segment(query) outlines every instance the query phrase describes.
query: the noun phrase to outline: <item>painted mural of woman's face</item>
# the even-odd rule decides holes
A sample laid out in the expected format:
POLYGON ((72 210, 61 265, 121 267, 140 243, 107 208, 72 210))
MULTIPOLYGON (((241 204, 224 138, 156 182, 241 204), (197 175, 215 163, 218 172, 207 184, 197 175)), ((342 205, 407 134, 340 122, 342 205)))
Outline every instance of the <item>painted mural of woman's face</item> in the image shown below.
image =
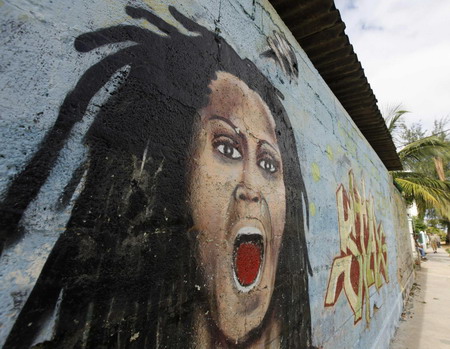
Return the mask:
POLYGON ((231 341, 241 341, 252 330, 260 325, 268 309, 274 288, 279 252, 285 224, 286 203, 282 161, 275 131, 275 122, 268 107, 259 95, 238 78, 228 73, 219 72, 209 86, 211 91, 208 105, 199 112, 200 116, 192 146, 192 159, 189 182, 189 199, 195 231, 198 231, 196 249, 198 261, 203 273, 203 279, 208 297, 210 316, 220 331, 231 341))

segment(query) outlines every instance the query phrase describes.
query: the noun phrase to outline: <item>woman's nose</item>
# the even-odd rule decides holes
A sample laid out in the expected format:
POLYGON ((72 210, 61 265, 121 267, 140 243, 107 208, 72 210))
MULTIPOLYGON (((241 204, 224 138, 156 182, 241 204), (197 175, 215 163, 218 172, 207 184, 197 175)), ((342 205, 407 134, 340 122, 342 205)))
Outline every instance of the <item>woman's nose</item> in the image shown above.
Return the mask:
POLYGON ((236 188, 235 193, 235 199, 245 201, 258 203, 261 199, 261 195, 260 195, 259 191, 254 190, 243 184, 239 184, 236 188))

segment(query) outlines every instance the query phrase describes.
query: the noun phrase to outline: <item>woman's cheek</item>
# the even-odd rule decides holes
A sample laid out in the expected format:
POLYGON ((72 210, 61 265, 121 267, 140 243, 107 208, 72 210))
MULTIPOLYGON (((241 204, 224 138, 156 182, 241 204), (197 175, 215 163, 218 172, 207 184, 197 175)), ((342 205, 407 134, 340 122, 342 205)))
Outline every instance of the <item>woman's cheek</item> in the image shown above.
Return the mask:
POLYGON ((271 215, 273 233, 275 238, 281 238, 283 234, 285 223, 286 217, 286 206, 285 189, 284 185, 278 185, 266 199, 268 203, 269 208, 271 215))
POLYGON ((265 198, 269 205, 269 207, 274 204, 280 208, 280 209, 285 206, 286 197, 285 196, 285 187, 283 182, 282 181, 278 181, 275 183, 268 183, 264 191, 263 189, 263 194, 265 198))

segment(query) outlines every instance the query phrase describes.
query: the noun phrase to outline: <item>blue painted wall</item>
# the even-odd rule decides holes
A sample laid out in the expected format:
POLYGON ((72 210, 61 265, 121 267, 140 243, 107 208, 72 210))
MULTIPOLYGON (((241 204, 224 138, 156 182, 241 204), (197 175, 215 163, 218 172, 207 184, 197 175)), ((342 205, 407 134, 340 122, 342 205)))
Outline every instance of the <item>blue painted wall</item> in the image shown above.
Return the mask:
MULTIPOLYGON (((294 345, 330 348, 387 348, 401 312, 403 295, 412 282, 412 260, 404 205, 385 167, 313 66, 304 52, 267 1, 240 0, 218 1, 145 1, 129 4, 125 1, 56 2, 0 1, 3 29, 0 38, 2 44, 0 182, 3 215, 17 214, 19 221, 2 229, 4 245, 0 261, 0 344, 29 346, 51 340, 69 348, 76 344, 91 347, 101 344, 108 346, 105 332, 115 338, 114 345, 120 347, 138 347, 157 343, 158 328, 148 336, 143 322, 124 323, 104 316, 97 336, 94 332, 97 305, 94 294, 101 283, 86 288, 83 326, 66 325, 62 312, 70 301, 70 278, 89 278, 103 269, 64 274, 65 279, 51 265, 67 257, 61 250, 67 235, 75 236, 83 223, 71 223, 77 215, 77 202, 88 213, 90 176, 93 172, 93 149, 103 156, 92 130, 115 95, 119 95, 138 63, 125 62, 112 71, 87 100, 87 107, 65 136, 35 195, 31 195, 25 207, 15 207, 11 189, 16 184, 19 195, 29 192, 30 183, 17 181, 38 153, 54 146, 51 141, 44 143, 63 113, 64 101, 77 89, 83 77, 95 76, 88 69, 111 56, 136 45, 133 36, 124 36, 112 43, 96 46, 89 52, 74 44, 76 37, 83 43, 83 34, 123 25, 139 28, 162 38, 175 35, 168 27, 177 28, 179 35, 192 38, 205 30, 205 47, 195 46, 204 56, 211 55, 221 68, 226 60, 216 48, 219 42, 228 48, 222 50, 262 76, 252 80, 243 68, 227 68, 245 84, 240 86, 245 96, 241 103, 251 110, 251 89, 271 112, 276 126, 273 130, 282 153, 284 144, 290 144, 289 156, 283 154, 284 182, 286 204, 301 209, 295 230, 298 241, 298 263, 287 251, 286 228, 294 212, 267 199, 269 210, 287 211, 279 234, 263 238, 265 252, 258 279, 248 287, 235 280, 233 291, 223 293, 224 303, 210 299, 212 289, 221 279, 221 269, 211 272, 208 261, 221 262, 215 254, 206 258, 196 250, 190 251, 199 271, 192 271, 193 292, 187 291, 181 302, 187 302, 201 325, 189 325, 178 333, 187 334, 192 344, 231 348, 236 342, 250 348, 270 341, 274 347, 289 347, 288 333, 297 332, 300 339, 294 345), (257 293, 267 265, 272 265, 275 281, 268 283, 267 308, 242 317, 251 329, 241 334, 230 325, 224 309, 246 303, 243 297, 257 293), (344 217, 351 210, 360 215, 360 220, 373 225, 373 234, 354 223, 352 233, 345 235, 344 217), (282 107, 272 106, 264 88, 259 91, 255 80, 268 82, 282 107), (339 188, 350 196, 357 189, 359 197, 339 213, 339 188), (38 299, 50 289, 55 293, 53 305, 38 310, 38 299), (17 334, 24 323, 32 323, 32 340, 23 343, 17 334), (296 295, 275 291, 279 281, 299 282, 291 287, 296 295), (125 10, 127 5, 147 11, 157 17, 138 18, 125 10), (332 263, 345 255, 352 266, 346 274, 342 265, 332 263), (277 253, 267 261, 272 240, 281 240, 277 253), (343 240, 353 242, 359 252, 342 249, 343 240), (349 286, 361 296, 352 303, 349 286), (39 284, 39 279, 56 284, 48 289, 39 284), (289 183, 287 176, 293 167, 291 178, 305 183, 289 183), (333 283, 342 287, 341 292, 329 288, 333 283), (208 287, 208 276, 219 281, 208 287), (199 309, 212 315, 198 317, 199 309), (327 292, 336 296, 327 303, 327 292), (293 276, 280 272, 287 267, 293 276), (340 266, 344 273, 332 274, 340 266), (235 291, 238 296, 234 302, 231 293, 235 291), (198 272, 203 283, 195 279, 198 272), (350 286, 342 282, 347 276, 350 286), (361 213, 361 204, 368 210, 361 213), (292 314, 283 311, 291 308, 292 314)), ((125 149, 129 149, 131 178, 144 169, 145 158, 157 158, 147 146, 133 153, 133 144, 146 141, 145 136, 134 130, 125 149)), ((182 85, 187 90, 194 88, 187 79, 170 77, 172 87, 158 89, 160 105, 169 110, 181 108, 163 99, 170 95, 181 104, 194 107, 191 97, 173 96, 171 91, 182 85)), ((145 233, 156 236, 160 231, 153 226, 121 239, 122 246, 147 244, 163 253, 153 240, 147 242, 145 233)), ((88 238, 80 239, 80 252, 92 253, 92 261, 102 248, 94 236, 91 251, 88 238)), ((176 62, 183 63, 182 52, 190 48, 174 44, 163 47, 176 62)), ((140 216, 128 225, 119 218, 117 224, 134 227, 152 217, 152 211, 140 209, 140 216)), ((159 80, 173 73, 174 69, 148 59, 149 66, 157 66, 159 80)), ((145 196, 158 172, 148 170, 148 179, 138 184, 145 196)), ((212 174, 212 178, 199 183, 226 187, 228 182, 212 174)), ((160 313, 170 313, 177 306, 159 299, 160 313)), ((110 199, 92 197, 93 212, 110 199)), ((137 294, 152 286, 152 280, 147 280, 137 294)), ((124 313, 117 316, 131 316, 130 306, 123 306, 124 313)), ((226 240, 214 235, 215 248, 226 240)), ((122 309, 111 301, 108 306, 117 313, 122 309)), ((156 219, 172 222, 163 211, 156 219)), ((66 265, 76 269, 78 256, 66 265)), ((122 193, 118 184, 107 193, 122 193)), ((100 215, 92 219, 96 222, 111 219, 100 215)), ((126 133, 131 127, 125 120, 121 126, 126 133)), ((192 162, 200 161, 200 155, 193 151, 192 162)), ((267 184, 262 192, 280 193, 279 188, 272 192, 267 184)), ((159 318, 145 320, 151 323, 169 321, 159 318)), ((141 315, 145 307, 134 299, 141 315)), ((230 105, 234 102, 222 97, 222 104, 230 105)), ((156 56, 150 47, 145 53, 150 57, 156 56)), ((179 219, 196 220, 195 214, 179 219)), ((253 130, 250 125, 247 136, 250 141, 253 130)), ((238 260, 236 249, 229 257, 238 260)), ((236 327, 241 316, 235 312, 236 327)), ((111 177, 116 166, 110 164, 111 177)), ((193 62, 185 59, 187 69, 193 62)), ((203 241, 198 236, 194 245, 203 241)), ((166 114, 161 106, 158 113, 166 114)), ((114 136, 107 141, 114 144, 114 136)), ((92 41, 99 43, 101 36, 92 41)), ((180 336, 179 345, 185 344, 180 336)))

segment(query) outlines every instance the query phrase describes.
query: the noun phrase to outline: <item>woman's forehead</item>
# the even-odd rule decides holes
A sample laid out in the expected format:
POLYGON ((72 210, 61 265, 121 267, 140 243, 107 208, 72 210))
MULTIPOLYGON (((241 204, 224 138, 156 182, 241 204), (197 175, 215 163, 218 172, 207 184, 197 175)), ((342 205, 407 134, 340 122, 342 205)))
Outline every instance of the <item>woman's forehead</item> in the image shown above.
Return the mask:
POLYGON ((259 134, 267 136, 276 140, 275 129, 275 122, 269 108, 258 93, 248 87, 244 82, 234 75, 224 72, 218 72, 217 79, 212 81, 209 86, 211 91, 208 106, 203 110, 202 117, 202 122, 206 122, 213 115, 228 119, 235 125, 243 130, 247 130, 251 132, 255 135, 259 134))

